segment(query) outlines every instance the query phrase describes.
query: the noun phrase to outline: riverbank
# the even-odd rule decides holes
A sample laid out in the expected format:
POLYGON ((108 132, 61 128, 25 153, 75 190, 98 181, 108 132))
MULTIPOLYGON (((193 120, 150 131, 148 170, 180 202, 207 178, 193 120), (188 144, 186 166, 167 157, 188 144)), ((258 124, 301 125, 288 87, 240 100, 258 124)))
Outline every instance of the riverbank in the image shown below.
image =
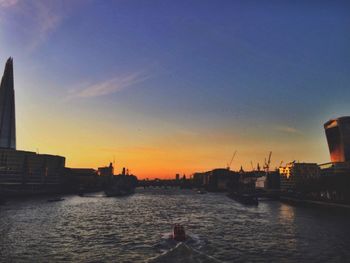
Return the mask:
POLYGON ((290 197, 280 196, 279 200, 282 202, 283 202, 295 205, 313 206, 324 207, 340 209, 345 209, 349 211, 350 213, 350 205, 345 204, 331 203, 333 202, 316 201, 312 200, 300 199, 290 197))

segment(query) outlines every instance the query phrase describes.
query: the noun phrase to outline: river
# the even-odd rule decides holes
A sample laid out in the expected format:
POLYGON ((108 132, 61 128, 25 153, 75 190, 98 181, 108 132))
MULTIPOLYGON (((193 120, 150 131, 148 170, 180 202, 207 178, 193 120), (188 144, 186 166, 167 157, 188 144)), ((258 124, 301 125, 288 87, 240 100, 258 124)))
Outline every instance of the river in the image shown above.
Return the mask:
POLYGON ((0 206, 0 262, 144 262, 167 251, 176 245, 169 237, 174 222, 183 224, 191 238, 187 245, 198 251, 224 262, 323 262, 327 261, 338 262, 350 261, 350 216, 340 211, 334 211, 327 209, 300 207, 295 207, 276 201, 261 201, 257 207, 248 207, 228 198, 225 194, 217 193, 198 194, 190 190, 168 189, 138 189, 134 195, 121 198, 105 198, 102 193, 95 193, 85 197, 69 195, 63 197, 64 201, 51 203, 44 197, 36 197, 8 200, 5 205, 0 206))

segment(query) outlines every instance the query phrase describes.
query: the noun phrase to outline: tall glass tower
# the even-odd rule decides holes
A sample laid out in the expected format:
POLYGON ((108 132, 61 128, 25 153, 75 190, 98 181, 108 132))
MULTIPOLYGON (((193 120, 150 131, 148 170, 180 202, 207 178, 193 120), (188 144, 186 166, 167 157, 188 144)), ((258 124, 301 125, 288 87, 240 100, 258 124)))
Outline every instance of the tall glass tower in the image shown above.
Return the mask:
POLYGON ((0 148, 7 148, 16 149, 16 136, 15 113, 15 108, 14 87, 13 64, 13 59, 10 57, 7 61, 5 67, 3 76, 1 80, 0 91, 0 148))
POLYGON ((332 162, 346 162, 350 161, 350 117, 347 116, 333 119, 325 123, 324 126, 328 143, 330 153, 332 162))

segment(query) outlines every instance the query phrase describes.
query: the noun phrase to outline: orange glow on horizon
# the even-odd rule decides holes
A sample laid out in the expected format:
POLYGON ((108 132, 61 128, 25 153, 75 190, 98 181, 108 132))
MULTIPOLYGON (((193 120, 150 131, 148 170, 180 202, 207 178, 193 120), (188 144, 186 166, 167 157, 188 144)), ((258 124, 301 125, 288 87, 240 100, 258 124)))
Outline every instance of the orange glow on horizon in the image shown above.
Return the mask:
POLYGON ((295 160, 301 160, 305 162, 327 162, 329 158, 326 139, 322 138, 313 141, 308 137, 304 137, 297 135, 293 137, 269 130, 264 131, 253 129, 244 132, 237 130, 237 126, 227 127, 213 127, 209 125, 204 131, 190 124, 182 127, 175 126, 163 127, 159 124, 153 123, 138 129, 135 122, 129 123, 124 119, 124 127, 113 123, 104 122, 98 117, 94 120, 90 119, 89 113, 81 117, 65 112, 56 117, 56 111, 40 111, 40 107, 33 108, 19 108, 17 123, 17 135, 18 149, 64 156, 66 160, 66 167, 83 167, 96 169, 107 165, 115 159, 115 173, 119 173, 123 166, 127 168, 140 179, 149 178, 174 178, 177 173, 188 177, 195 172, 207 171, 216 168, 225 168, 235 150, 237 150, 237 154, 231 166, 231 170, 239 170, 242 164, 244 170, 251 170, 251 160, 257 166, 258 161, 261 167, 270 150, 273 150, 271 165, 273 170, 282 160, 286 163, 295 160), (34 122, 32 116, 36 116, 34 122))

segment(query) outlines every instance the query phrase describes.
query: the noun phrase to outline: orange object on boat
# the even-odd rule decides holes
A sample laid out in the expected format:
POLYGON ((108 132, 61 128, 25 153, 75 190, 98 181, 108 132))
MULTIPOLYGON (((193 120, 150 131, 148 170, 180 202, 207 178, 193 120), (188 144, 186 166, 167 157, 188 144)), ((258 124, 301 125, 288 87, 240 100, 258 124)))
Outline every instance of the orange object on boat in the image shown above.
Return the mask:
POLYGON ((186 236, 185 231, 183 226, 179 224, 175 224, 174 226, 173 233, 173 239, 177 241, 184 241, 186 240, 186 236))

